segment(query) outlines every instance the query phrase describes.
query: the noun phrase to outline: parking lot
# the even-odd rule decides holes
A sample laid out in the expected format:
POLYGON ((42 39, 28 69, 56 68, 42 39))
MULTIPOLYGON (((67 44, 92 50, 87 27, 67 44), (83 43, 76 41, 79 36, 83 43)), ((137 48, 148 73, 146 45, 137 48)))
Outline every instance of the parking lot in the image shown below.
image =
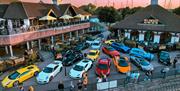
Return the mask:
MULTIPOLYGON (((68 66, 67 68, 63 67, 63 70, 55 77, 54 78, 50 83, 51 84, 45 84, 43 89, 49 90, 57 88, 57 84, 55 83, 62 81, 64 82, 65 86, 65 87, 69 87, 70 85, 70 81, 77 81, 77 79, 73 79, 69 77, 69 72, 72 67, 73 66, 68 66), (66 68, 66 73, 65 71, 66 68)), ((110 70, 111 70, 110 74, 107 78, 109 79, 107 80, 114 80, 124 78, 126 77, 126 74, 123 74, 118 72, 113 64, 113 62, 110 63, 112 64, 110 70)), ((45 52, 43 51, 41 52, 44 56, 45 61, 37 64, 41 70, 46 66, 53 61, 52 53, 48 52, 45 52)), ((97 75, 96 77, 95 71, 95 67, 97 63, 97 61, 95 61, 94 63, 93 61, 93 66, 88 72, 89 83, 95 83, 96 81, 97 75)), ((160 72, 160 70, 164 67, 166 66, 158 62, 157 54, 154 54, 155 56, 154 60, 151 61, 151 65, 152 63, 155 69, 154 70, 154 71, 159 72, 160 72)), ((23 86, 38 85, 36 82, 35 78, 34 77, 28 80, 23 83, 23 86)), ((131 63, 132 70, 136 70, 137 72, 137 70, 141 73, 139 74, 144 74, 144 72, 142 71, 133 64, 131 63)), ((170 56, 171 54, 173 59, 179 51, 171 51, 170 54, 170 56)), ((108 56, 102 52, 102 50, 100 50, 101 52, 100 53, 100 57, 98 58, 106 57, 110 57, 108 56)), ((121 56, 125 56, 129 58, 129 54, 121 53, 120 54, 121 56)), ((84 53, 89 53, 87 52, 91 49, 89 47, 88 49, 81 51, 84 53)), ((10 73, 7 72, 5 73, 1 76, 1 79, 5 77, 5 76, 10 73)), ((102 33, 106 36, 110 33, 106 31, 102 33)), ((39 90, 36 91, 40 91, 42 90, 40 87, 39 90)), ((8 89, 6 90, 10 90, 12 89, 8 89)), ((180 63, 179 61, 178 63, 180 63)))

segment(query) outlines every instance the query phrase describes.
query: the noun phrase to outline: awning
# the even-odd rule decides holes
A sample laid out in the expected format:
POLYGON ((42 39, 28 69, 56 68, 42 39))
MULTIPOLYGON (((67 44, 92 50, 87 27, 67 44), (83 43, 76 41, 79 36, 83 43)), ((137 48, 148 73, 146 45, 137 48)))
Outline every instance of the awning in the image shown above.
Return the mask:
POLYGON ((39 18, 39 20, 56 20, 56 18, 51 16, 46 16, 39 18))
POLYGON ((73 17, 69 15, 64 15, 59 18, 61 19, 72 19, 73 17))
POLYGON ((0 18, 0 21, 4 21, 6 19, 0 18))
POLYGON ((77 18, 83 18, 84 16, 80 14, 79 14, 73 17, 77 18))

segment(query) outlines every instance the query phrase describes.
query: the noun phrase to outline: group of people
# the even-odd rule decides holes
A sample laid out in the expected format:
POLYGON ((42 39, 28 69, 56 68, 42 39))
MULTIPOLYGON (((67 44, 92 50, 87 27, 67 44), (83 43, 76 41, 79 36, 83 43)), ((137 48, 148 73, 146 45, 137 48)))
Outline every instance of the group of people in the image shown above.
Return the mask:
MULTIPOLYGON (((77 82, 77 89, 78 89, 78 91, 82 91, 82 88, 83 90, 87 90, 87 85, 88 85, 88 74, 86 72, 83 74, 83 77, 82 80, 78 80, 78 82, 77 82), (83 88, 84 88, 84 89, 83 88)), ((58 84, 58 89, 59 89, 59 91, 64 91, 64 84, 62 83, 62 81, 58 84)), ((77 91, 75 90, 75 85, 73 84, 73 81, 71 81, 70 85, 71 87, 70 87, 70 91, 77 91)))
MULTIPOLYGON (((34 86, 29 86, 28 91, 35 91, 33 87, 34 86)), ((19 86, 19 91, 25 91, 25 90, 23 86, 19 86)))
POLYGON ((106 75, 104 74, 101 75, 97 77, 97 82, 107 82, 108 80, 106 75))

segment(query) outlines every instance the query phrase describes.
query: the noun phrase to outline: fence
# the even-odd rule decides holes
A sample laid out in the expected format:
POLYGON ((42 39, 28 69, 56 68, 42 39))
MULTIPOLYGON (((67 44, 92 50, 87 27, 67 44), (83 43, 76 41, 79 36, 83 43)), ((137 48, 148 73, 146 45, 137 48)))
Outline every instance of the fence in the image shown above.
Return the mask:
MULTIPOLYGON (((135 84, 139 84, 139 82, 145 82, 148 80, 144 80, 148 77, 143 73, 145 72, 139 72, 140 74, 139 78, 137 82, 138 83, 134 83, 133 79, 131 79, 128 81, 127 82, 126 77, 125 75, 121 76, 120 72, 119 74, 112 73, 111 76, 118 76, 118 78, 112 78, 110 79, 106 82, 97 83, 96 78, 96 76, 92 77, 90 77, 88 78, 89 82, 88 87, 87 85, 87 90, 85 91, 92 91, 109 89, 116 88, 120 86, 124 86, 126 89, 126 85, 130 83, 135 84)), ((165 67, 163 66, 159 66, 161 67, 157 67, 155 71, 154 69, 153 75, 152 73, 151 80, 153 80, 159 78, 166 79, 167 76, 172 76, 177 77, 175 76, 180 75, 180 67, 175 69, 176 68, 170 68, 168 72, 165 74, 161 72, 161 68, 162 69, 165 67)), ((37 83, 32 86, 34 87, 36 91, 58 91, 58 87, 59 81, 55 82, 51 82, 47 84, 43 85, 38 85, 37 83)), ((70 85, 71 81, 73 82, 74 86, 75 86, 74 91, 77 91, 77 84, 78 80, 66 80, 68 81, 64 81, 63 83, 65 87, 64 91, 70 91, 71 87, 70 85)), ((0 91, 18 91, 18 88, 13 88, 9 89, 1 88, 0 91)), ((24 86, 25 89, 29 88, 27 87, 29 86, 24 86)))

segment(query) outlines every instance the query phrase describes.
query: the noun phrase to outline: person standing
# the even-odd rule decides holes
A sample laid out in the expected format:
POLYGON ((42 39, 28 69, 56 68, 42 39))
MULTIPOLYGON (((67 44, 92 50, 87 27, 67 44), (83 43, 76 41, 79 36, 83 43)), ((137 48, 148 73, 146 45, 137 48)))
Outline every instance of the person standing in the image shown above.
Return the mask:
POLYGON ((28 91, 34 91, 34 90, 33 86, 29 86, 29 87, 28 91))
POLYGON ((72 80, 70 85, 71 85, 70 91, 76 91, 74 90, 75 88, 75 87, 73 83, 73 82, 72 80))
POLYGON ((176 68, 177 58, 175 56, 173 63, 173 68, 176 68))
POLYGON ((85 90, 87 90, 88 78, 88 76, 86 72, 83 74, 83 85, 85 90))
POLYGON ((60 84, 59 82, 58 87, 59 91, 64 91, 64 85, 62 81, 60 81, 60 84))
POLYGON ((20 86, 19 88, 20 90, 18 91, 25 91, 23 86, 20 86))
POLYGON ((80 79, 77 84, 78 90, 78 91, 82 91, 82 81, 80 79))

